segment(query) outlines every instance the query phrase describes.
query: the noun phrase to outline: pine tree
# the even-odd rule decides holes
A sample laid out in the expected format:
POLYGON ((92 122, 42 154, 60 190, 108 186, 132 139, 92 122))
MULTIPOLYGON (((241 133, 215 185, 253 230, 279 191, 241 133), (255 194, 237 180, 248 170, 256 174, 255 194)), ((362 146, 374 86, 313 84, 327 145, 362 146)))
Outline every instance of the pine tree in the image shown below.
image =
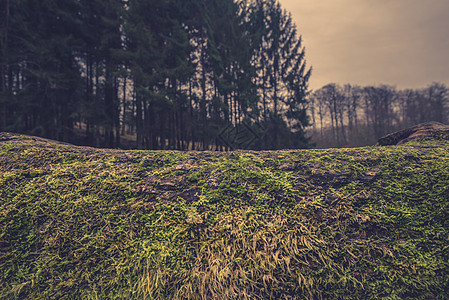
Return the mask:
POLYGON ((229 143, 219 138, 222 130, 229 127, 229 132, 237 132, 244 127, 252 130, 277 127, 275 131, 283 136, 274 143, 246 145, 253 148, 266 148, 293 147, 292 139, 300 140, 307 120, 304 110, 309 72, 305 70, 303 50, 290 16, 273 0, 219 0, 106 0, 70 0, 14 1, 4 0, 0 3, 4 17, 0 21, 1 78, 0 113, 3 117, 0 126, 7 129, 96 146, 115 147, 120 145, 120 135, 124 133, 136 134, 137 148, 162 149, 229 149, 229 143))
POLYGON ((136 91, 137 124, 138 146, 155 149, 163 149, 170 146, 174 147, 174 141, 181 126, 175 124, 185 101, 181 86, 187 82, 192 68, 188 65, 190 50, 188 35, 184 27, 183 17, 179 1, 152 1, 134 0, 128 2, 129 8, 126 27, 126 32, 129 50, 133 55, 131 68, 136 91))
POLYGON ((8 111, 7 102, 7 98, 10 97, 10 93, 8 93, 8 89, 11 87, 7 85, 8 78, 7 73, 8 67, 8 43, 9 39, 8 34, 9 34, 10 16, 10 5, 9 0, 0 0, 0 12, 1 16, 0 27, 0 116, 1 120, 0 127, 1 128, 5 129, 7 125, 7 117, 8 111))
POLYGON ((11 18, 11 25, 14 25, 14 39, 9 52, 14 54, 15 58, 8 63, 11 70, 9 78, 10 86, 14 85, 16 89, 20 89, 20 95, 15 98, 15 103, 18 121, 13 127, 14 129, 57 139, 67 139, 73 123, 72 115, 77 95, 79 80, 79 74, 74 54, 77 48, 76 32, 73 31, 77 24, 78 3, 71 1, 56 1, 47 0, 38 2, 32 1, 13 2, 11 18), (15 73, 14 80, 12 73, 15 73))
POLYGON ((255 54, 255 63, 258 70, 258 76, 256 80, 259 84, 262 112, 262 121, 267 129, 264 147, 276 149, 286 147, 291 147, 291 132, 295 133, 294 139, 302 140, 299 144, 306 146, 307 142, 304 129, 308 124, 308 119, 306 115, 306 101, 308 85, 311 69, 306 69, 305 54, 301 38, 298 34, 290 14, 286 12, 276 0, 257 0, 252 4, 256 7, 254 15, 256 26, 264 25, 259 47, 255 54))

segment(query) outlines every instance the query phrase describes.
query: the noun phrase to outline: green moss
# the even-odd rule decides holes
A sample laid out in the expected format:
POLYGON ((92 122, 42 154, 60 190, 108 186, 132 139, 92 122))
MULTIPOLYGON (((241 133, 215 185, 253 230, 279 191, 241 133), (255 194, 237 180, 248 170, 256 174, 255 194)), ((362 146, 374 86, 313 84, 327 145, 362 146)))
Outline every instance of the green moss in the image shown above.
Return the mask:
POLYGON ((0 141, 0 270, 0 298, 11 299, 238 299, 242 298, 259 299, 447 299, 449 287, 449 143, 444 139, 410 143, 404 146, 314 150, 217 153, 205 152, 141 151, 100 150, 59 144, 17 135, 14 139, 0 141))

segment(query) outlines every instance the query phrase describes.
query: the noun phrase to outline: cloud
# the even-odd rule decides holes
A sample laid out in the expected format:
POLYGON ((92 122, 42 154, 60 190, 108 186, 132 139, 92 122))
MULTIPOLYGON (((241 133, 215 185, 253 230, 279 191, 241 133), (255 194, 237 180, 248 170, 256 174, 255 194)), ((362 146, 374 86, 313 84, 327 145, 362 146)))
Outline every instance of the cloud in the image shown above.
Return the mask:
POLYGON ((401 88, 425 86, 433 81, 449 84, 449 17, 449 1, 445 0, 336 0, 280 0, 283 7, 290 11, 303 37, 308 63, 312 65, 314 70, 311 80, 312 89, 330 82, 362 84, 362 85, 382 83, 396 85, 401 88))

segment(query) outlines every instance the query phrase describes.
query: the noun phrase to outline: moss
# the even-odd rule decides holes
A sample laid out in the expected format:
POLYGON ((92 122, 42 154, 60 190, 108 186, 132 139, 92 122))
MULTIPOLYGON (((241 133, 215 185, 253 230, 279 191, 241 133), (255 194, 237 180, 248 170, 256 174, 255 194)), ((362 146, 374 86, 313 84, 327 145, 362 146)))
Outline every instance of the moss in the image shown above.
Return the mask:
POLYGON ((338 299, 447 299, 449 287, 449 145, 446 139, 430 139, 401 146, 341 149, 217 153, 207 152, 137 151, 102 150, 65 145, 26 136, 10 136, 0 140, 0 270, 0 299, 48 299, 57 298, 80 299, 244 299, 338 299))

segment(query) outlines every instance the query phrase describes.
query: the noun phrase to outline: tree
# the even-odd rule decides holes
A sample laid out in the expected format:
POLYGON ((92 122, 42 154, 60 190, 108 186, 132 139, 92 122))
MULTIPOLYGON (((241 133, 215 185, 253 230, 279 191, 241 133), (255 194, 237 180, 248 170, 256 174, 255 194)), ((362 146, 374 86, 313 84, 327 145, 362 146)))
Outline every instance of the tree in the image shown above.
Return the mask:
POLYGON ((123 31, 122 26, 123 6, 122 1, 118 0, 101 1, 97 0, 89 1, 81 1, 80 15, 83 21, 83 25, 78 27, 81 33, 83 46, 79 55, 84 76, 84 101, 80 113, 86 125, 86 134, 89 142, 108 147, 118 146, 120 142, 119 104, 118 95, 118 75, 123 63, 122 58, 117 56, 122 48, 123 31), (101 135, 99 129, 103 129, 101 135))
POLYGON ((259 75, 256 80, 259 84, 262 112, 261 119, 267 130, 265 137, 263 148, 279 148, 288 147, 288 139, 280 140, 279 132, 283 130, 291 131, 293 129, 301 140, 304 135, 304 127, 308 125, 305 109, 308 81, 312 69, 306 69, 305 54, 301 38, 298 34, 290 14, 282 9, 278 1, 272 0, 265 1, 259 0, 254 2, 257 8, 254 14, 256 27, 263 23, 263 29, 259 46, 255 53, 254 61, 259 75), (294 128, 290 128, 286 122, 294 123, 294 128))
MULTIPOLYGON (((336 84, 332 83, 324 86, 322 88, 315 92, 314 96, 317 98, 320 104, 326 107, 330 115, 331 126, 332 132, 331 140, 335 143, 334 146, 340 146, 346 143, 346 137, 344 119, 344 115, 346 108, 346 99, 344 96, 342 88, 336 84)), ((323 111, 324 110, 320 109, 320 115, 321 121, 323 118, 323 111)))
POLYGON ((426 104, 426 116, 422 118, 424 122, 425 121, 447 122, 448 120, 447 114, 448 110, 449 98, 449 91, 447 87, 442 84, 438 83, 433 83, 424 90, 424 100, 426 104))
POLYGON ((0 23, 0 86, 0 114, 2 121, 0 125, 2 128, 6 128, 7 124, 7 105, 6 100, 8 96, 10 96, 7 90, 7 82, 8 78, 7 73, 8 57, 7 59, 8 51, 8 39, 10 16, 10 5, 9 0, 2 0, 0 3, 1 20, 0 23))
MULTIPOLYGON (((185 100, 181 86, 187 83, 193 68, 189 65, 190 47, 189 40, 181 10, 182 6, 180 1, 155 1, 133 0, 128 2, 129 7, 126 27, 127 37, 127 48, 132 56, 131 70, 135 84, 137 106, 137 136, 138 146, 153 149, 163 149, 173 144, 176 127, 170 125, 170 119, 175 123, 171 125, 175 125, 181 111, 185 100), (148 12, 154 12, 151 16, 148 12)), ((178 125, 178 130, 183 127, 178 125)))
POLYGON ((364 87, 365 113, 365 117, 368 126, 373 129, 374 138, 377 139, 388 133, 393 129, 394 119, 394 106, 396 98, 395 88, 383 85, 379 87, 364 87))
POLYGON ((261 134, 264 128, 269 130, 265 143, 249 143, 247 147, 258 148, 302 147, 307 145, 304 128, 309 124, 306 112, 307 83, 311 71, 306 69, 302 42, 290 17, 275 0, 191 0, 187 1, 175 0, 69 0, 17 1, 1 0, 0 5, 2 17, 0 23, 0 74, 1 78, 0 111, 2 128, 93 146, 118 147, 123 143, 140 148, 157 149, 229 149, 230 145, 219 136, 225 128, 238 133, 242 127, 261 134))
POLYGON ((15 29, 11 33, 13 37, 9 42, 8 52, 7 56, 9 60, 8 67, 9 90, 15 89, 15 96, 10 95, 10 98, 14 98, 15 124, 10 127, 14 130, 23 131, 63 140, 68 139, 73 122, 74 101, 76 101, 80 75, 74 53, 78 47, 76 35, 72 30, 78 22, 78 3, 71 1, 55 1, 48 0, 39 2, 31 1, 12 2, 14 5, 10 6, 10 27, 15 29))

